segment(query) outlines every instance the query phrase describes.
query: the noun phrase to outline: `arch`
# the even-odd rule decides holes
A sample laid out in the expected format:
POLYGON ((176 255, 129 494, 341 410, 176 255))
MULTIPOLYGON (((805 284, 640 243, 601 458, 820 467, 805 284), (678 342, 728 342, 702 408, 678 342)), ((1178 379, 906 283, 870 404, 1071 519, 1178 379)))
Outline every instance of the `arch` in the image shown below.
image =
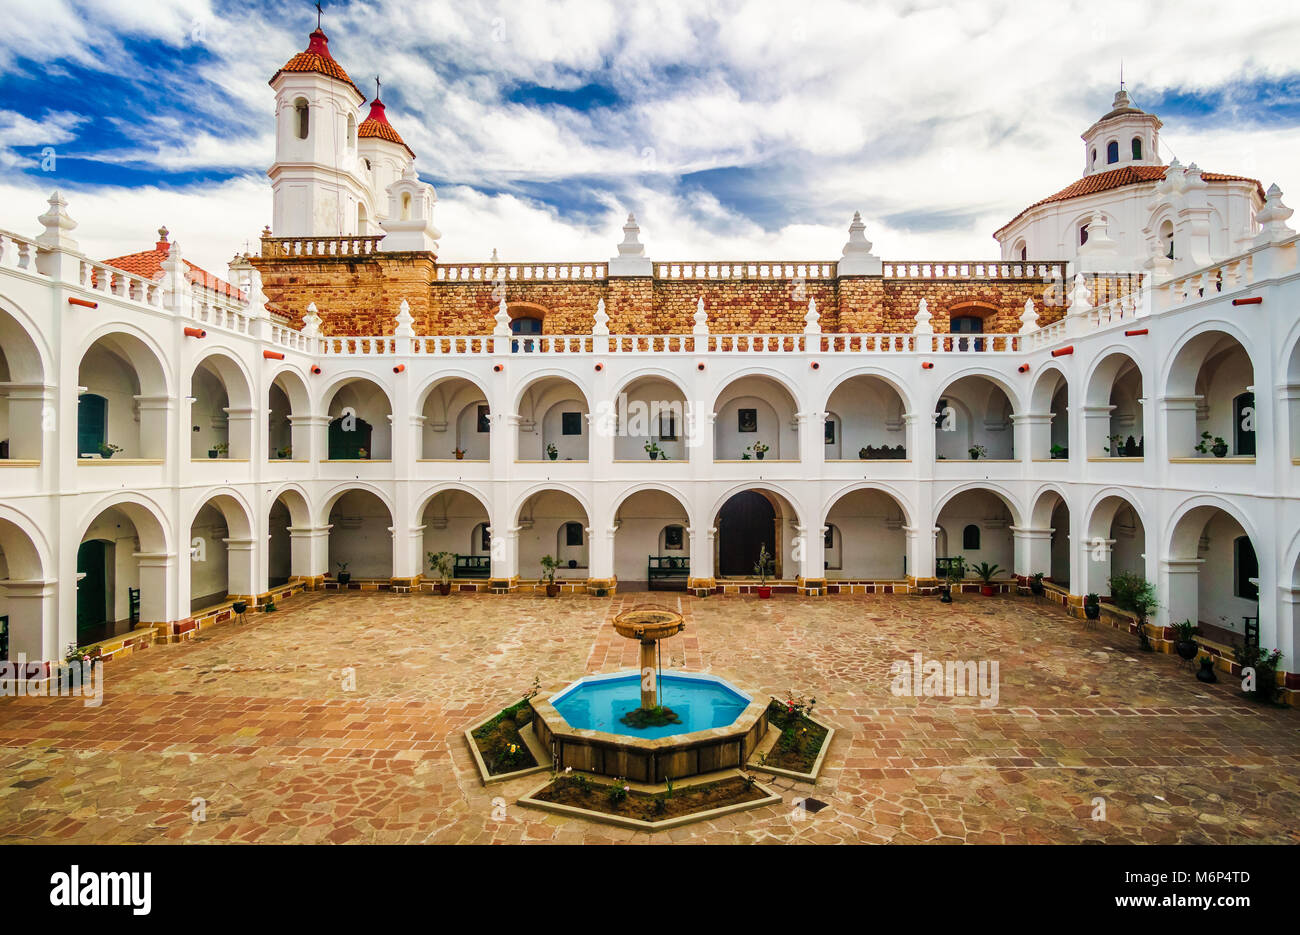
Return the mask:
POLYGON ((325 524, 329 525, 328 556, 329 566, 358 579, 391 579, 393 575, 397 537, 395 513, 391 501, 371 484, 360 484, 355 481, 334 490, 325 500, 325 524), (333 516, 336 509, 342 510, 346 506, 356 511, 349 514, 340 513, 337 519, 333 516), (376 503, 381 511, 373 510, 376 503))
POLYGON ((1011 514, 1012 524, 1016 526, 1023 526, 1024 511, 1009 490, 998 483, 985 480, 978 480, 960 484, 950 489, 936 502, 933 512, 936 519, 942 512, 945 506, 961 494, 973 491, 987 491, 998 496, 1011 514))
POLYGON ((430 563, 430 556, 444 551, 458 557, 452 573, 456 578, 489 578, 492 572, 492 548, 480 548, 482 538, 488 538, 494 526, 489 501, 470 485, 456 483, 439 485, 426 491, 418 499, 416 522, 423 527, 415 562, 427 575, 440 576, 430 563), (461 560, 463 556, 476 556, 478 561, 461 560))
POLYGON ((1035 377, 1030 394, 1030 412, 1042 413, 1049 411, 1053 400, 1061 385, 1069 386, 1069 378, 1062 366, 1055 363, 1049 363, 1044 365, 1035 377), (1057 378, 1049 385, 1047 378, 1053 375, 1057 378))
POLYGON ((1116 164, 1119 160, 1119 145, 1117 140, 1112 140, 1107 143, 1106 154, 1107 152, 1107 164, 1116 164))
POLYGON ((1034 566, 1030 572, 1045 571, 1051 581, 1068 588, 1072 582, 1073 542, 1071 523, 1073 514, 1069 500, 1061 489, 1055 485, 1044 485, 1035 495, 1031 512, 1031 527, 1036 530, 1051 529, 1047 543, 1046 554, 1034 549, 1034 542, 1030 542, 1030 551, 1038 553, 1030 555, 1030 561, 1034 566))
POLYGON ((490 393, 478 375, 466 369, 460 368, 439 368, 436 373, 427 378, 420 386, 415 395, 415 401, 414 412, 421 412, 424 408, 434 390, 443 383, 459 379, 471 384, 484 398, 490 402, 490 393))
POLYGON ((780 484, 764 479, 756 484, 752 482, 743 482, 733 485, 715 499, 709 512, 705 515, 710 518, 715 518, 723 504, 737 493, 749 490, 763 490, 774 494, 782 498, 797 514, 792 518, 798 521, 802 521, 803 512, 799 507, 799 502, 780 484))
MULTIPOLYGON (((1215 495, 1202 495, 1186 499, 1171 515, 1168 527, 1166 573, 1158 587, 1158 595, 1167 612, 1168 622, 1189 620, 1200 625, 1221 642, 1230 642, 1232 634, 1241 635, 1245 629, 1244 617, 1260 618, 1260 593, 1238 594, 1239 577, 1237 563, 1246 551, 1257 561, 1261 543, 1253 524, 1245 513, 1229 500, 1215 495), (1249 544, 1249 550, 1238 549, 1243 533, 1249 544)), ((1260 634, 1272 638, 1274 646, 1277 634, 1260 634)), ((1253 569, 1258 575, 1261 570, 1257 564, 1253 569)), ((1271 584, 1260 579, 1260 585, 1271 584)))
POLYGON ((298 97, 293 101, 294 121, 293 125, 295 137, 300 140, 308 139, 310 132, 310 105, 305 97, 298 97))
POLYGON ((591 506, 570 485, 540 484, 531 489, 519 502, 515 512, 516 526, 521 528, 517 537, 518 563, 521 574, 530 577, 529 571, 540 568, 540 560, 545 555, 551 555, 561 563, 556 577, 583 578, 588 576, 590 559, 590 529, 593 525, 591 506), (582 527, 574 542, 566 534, 573 523, 582 527), (528 509, 528 518, 524 518, 524 511, 528 509))
POLYGON ((0 551, 3 555, 7 566, 7 578, 14 581, 45 580, 47 569, 53 569, 48 544, 38 525, 22 513, 4 504, 0 504, 0 551))
POLYGON ((336 502, 344 495, 353 489, 375 494, 389 511, 391 517, 395 514, 394 507, 384 489, 378 485, 366 481, 352 480, 339 483, 329 490, 323 498, 318 513, 318 525, 326 525, 331 511, 336 502))
POLYGON ((696 520, 690 505, 690 499, 680 491, 668 485, 654 482, 639 482, 631 485, 615 495, 610 516, 617 516, 619 508, 631 497, 641 492, 659 492, 671 497, 680 504, 688 519, 687 526, 696 527, 696 520))
POLYGON ((354 382, 366 382, 372 384, 382 392, 391 414, 393 394, 390 387, 384 384, 376 373, 357 370, 351 370, 335 375, 332 379, 319 394, 320 411, 325 414, 329 414, 329 410, 338 393, 354 382))
POLYGON ((591 412, 591 389, 578 380, 576 376, 570 371, 566 371, 556 368, 548 368, 534 372, 515 394, 511 411, 512 414, 521 415, 520 409, 526 394, 533 386, 547 379, 554 378, 570 383, 578 390, 584 404, 591 412))
POLYGON ((828 497, 820 514, 820 525, 825 525, 829 518, 830 511, 837 501, 848 495, 857 491, 871 491, 881 493, 893 499, 902 513, 905 525, 915 526, 915 510, 901 491, 891 485, 874 481, 849 483, 835 491, 828 497))
POLYGON ((297 526, 304 526, 312 524, 312 512, 309 500, 304 490, 298 483, 286 483, 275 489, 268 495, 271 503, 282 500, 290 514, 292 522, 297 526))
POLYGON ((1050 525, 1051 515, 1055 508, 1055 502, 1062 502, 1069 506, 1069 501, 1064 491, 1057 484, 1046 484, 1039 487, 1031 498, 1032 506, 1030 512, 1030 524, 1032 528, 1039 529, 1044 528, 1050 525), (1056 501, 1048 500, 1051 496, 1056 496, 1056 501), (1048 506, 1049 501, 1052 505, 1048 506))
POLYGON ((481 491, 470 485, 459 482, 443 481, 428 488, 416 497, 417 507, 413 515, 421 516, 433 500, 439 495, 446 492, 463 492, 478 501, 490 518, 492 511, 490 498, 481 491))
POLYGON ((142 552, 169 553, 173 550, 166 513, 161 506, 144 494, 132 493, 111 493, 101 498, 88 510, 84 512, 76 528, 78 541, 84 538, 89 527, 100 514, 110 509, 119 509, 136 527, 142 552))
POLYGON ((8 363, 11 381, 32 384, 43 384, 47 373, 51 373, 49 349, 41 329, 32 318, 15 303, 0 294, 0 346, 8 363))
POLYGON ((1193 329, 1179 341, 1170 357, 1164 382, 1166 399, 1162 414, 1165 420, 1168 451, 1171 457, 1189 457, 1206 452, 1198 448, 1199 442, 1223 437, 1231 452, 1234 439, 1239 438, 1234 426, 1233 399, 1255 382, 1255 350, 1238 327, 1226 323, 1207 322, 1193 329))
POLYGON ((798 431, 791 426, 800 410, 800 395, 792 390, 786 379, 758 367, 725 379, 714 394, 711 411, 714 415, 712 430, 714 439, 714 457, 715 461, 742 460, 749 456, 757 459, 759 451, 754 448, 760 443, 766 447, 762 453, 767 460, 794 460, 798 458, 799 444, 798 431))
POLYGON ((972 458, 970 451, 977 446, 984 448, 982 458, 1007 460, 1016 458, 1014 418, 1022 411, 1017 397, 1007 391, 1011 388, 1002 380, 979 370, 969 370, 948 380, 937 397, 934 408, 935 459, 968 460, 972 458))
POLYGON ((511 515, 514 525, 518 524, 523 508, 531 497, 537 494, 552 491, 566 494, 575 499, 589 518, 592 514, 592 506, 583 494, 576 488, 568 484, 548 482, 544 482, 533 485, 517 499, 512 509, 511 515))
POLYGON ((344 460, 350 460, 349 455, 374 460, 386 460, 391 458, 394 409, 390 389, 376 379, 374 375, 348 375, 338 376, 322 396, 324 405, 322 410, 331 423, 327 431, 327 460, 342 454, 344 460), (356 419, 356 438, 347 437, 348 424, 342 424, 342 431, 336 431, 333 424, 346 414, 348 408, 352 409, 356 419))
POLYGON ((428 381, 417 395, 418 407, 415 412, 423 421, 419 428, 418 457, 430 460, 443 460, 455 457, 459 460, 491 460, 491 399, 481 383, 470 375, 444 371, 428 381))
POLYGON ((613 545, 614 571, 620 591, 667 587, 684 588, 688 579, 692 544, 685 530, 693 527, 691 511, 685 498, 669 486, 660 484, 641 484, 622 491, 616 498, 611 515, 615 530, 613 545), (661 569, 679 568, 681 574, 651 580, 648 568, 653 558, 661 569), (670 549, 665 542, 666 531, 677 526, 682 530, 670 549))
POLYGON ((824 409, 835 392, 849 381, 859 377, 873 377, 881 380, 894 390, 902 402, 905 414, 912 412, 913 402, 905 381, 901 376, 893 372, 877 366, 862 366, 850 369, 837 377, 829 387, 824 397, 824 409))
POLYGON ((689 397, 675 376, 659 368, 643 368, 640 372, 623 381, 612 397, 611 413, 604 413, 605 403, 601 404, 597 417, 602 425, 614 432, 614 460, 641 460, 647 457, 646 442, 657 446, 656 457, 671 460, 689 460, 691 451, 687 436, 698 427, 691 422, 698 415, 690 409, 689 397))
POLYGON ((680 375, 666 368, 656 367, 642 367, 626 374, 614 388, 612 396, 616 401, 620 394, 639 381, 647 379, 658 379, 671 385, 681 393, 684 398, 690 397, 686 388, 682 383, 680 375))
POLYGON ((189 378, 190 395, 187 428, 192 428, 190 435, 190 454, 192 459, 202 458, 204 453, 221 444, 227 445, 230 459, 248 460, 253 446, 253 398, 252 379, 242 363, 225 347, 214 347, 194 361, 189 378))
POLYGON ((1189 396, 1194 394, 1196 381, 1201 365, 1217 343, 1224 337, 1230 338, 1240 345, 1253 365, 1257 352, 1248 336, 1234 323, 1220 319, 1204 321, 1185 332, 1166 356, 1166 363, 1160 379, 1167 396, 1189 396))
POLYGON ((586 461, 589 456, 590 448, 592 410, 589 392, 570 375, 543 374, 531 379, 518 394, 514 414, 518 417, 517 434, 517 457, 521 460, 548 460, 553 449, 557 460, 586 461))
POLYGON ((190 371, 191 380, 199 368, 210 365, 225 384, 231 407, 251 407, 253 403, 253 379, 243 362, 239 358, 236 351, 223 344, 205 349, 203 353, 195 359, 190 371))
POLYGON ((983 377, 1003 391, 1012 405, 1012 411, 1017 414, 1023 412, 1023 404, 1019 394, 1011 383, 1007 382, 1003 374, 989 368, 977 366, 972 366, 956 371, 947 378, 941 390, 932 398, 930 409, 933 410, 935 403, 956 383, 963 379, 970 377, 983 377))
POLYGON ((293 414, 306 414, 310 411, 311 403, 311 394, 305 374, 295 365, 282 365, 272 373, 268 382, 268 392, 270 386, 278 385, 288 398, 293 414))
POLYGON ((945 560, 962 556, 968 572, 976 565, 983 562, 997 566, 1004 575, 1016 569, 1016 548, 1012 529, 1022 527, 1020 510, 1013 499, 998 485, 975 481, 950 491, 935 505, 933 527, 936 534, 936 576, 947 571, 945 560), (970 531, 973 525, 978 536, 978 548, 973 547, 975 541, 970 531), (950 555, 956 547, 953 543, 960 543, 960 551, 950 555))
POLYGON ((712 411, 716 413, 719 399, 724 391, 731 385, 743 379, 751 377, 765 377, 775 382, 788 393, 795 406, 796 411, 802 411, 803 403, 799 389, 787 376, 774 369, 765 367, 748 367, 734 373, 721 378, 714 382, 711 392, 712 404, 712 411))
POLYGON ((1141 137, 1136 136, 1131 139, 1131 159, 1136 161, 1143 158, 1142 140, 1141 137))
POLYGON ((910 510, 904 499, 886 486, 874 483, 855 483, 842 488, 825 506, 821 521, 811 533, 823 535, 823 567, 831 578, 839 580, 900 580, 909 573, 906 526, 910 526, 910 510))
POLYGON ((252 510, 242 494, 232 487, 222 487, 210 490, 202 494, 202 500, 197 500, 194 509, 188 514, 186 526, 192 523, 199 511, 205 506, 213 505, 227 520, 232 538, 251 538, 254 533, 254 523, 252 510))
POLYGON ((220 488, 208 492, 198 501, 185 526, 190 544, 190 575, 189 606, 192 612, 224 602, 230 595, 252 597, 261 590, 253 581, 254 522, 251 511, 241 495, 231 488, 220 488), (195 536, 196 524, 204 518, 205 511, 210 511, 224 523, 225 535, 210 540, 195 536))
POLYGON ((1193 536, 1191 530, 1201 518, 1208 518, 1213 510, 1219 510, 1234 519, 1254 542, 1259 542, 1257 531, 1248 516, 1229 500, 1212 494, 1194 496, 1185 501, 1171 514, 1167 524, 1168 536, 1165 549, 1171 559, 1195 558, 1201 533, 1198 529, 1193 536))

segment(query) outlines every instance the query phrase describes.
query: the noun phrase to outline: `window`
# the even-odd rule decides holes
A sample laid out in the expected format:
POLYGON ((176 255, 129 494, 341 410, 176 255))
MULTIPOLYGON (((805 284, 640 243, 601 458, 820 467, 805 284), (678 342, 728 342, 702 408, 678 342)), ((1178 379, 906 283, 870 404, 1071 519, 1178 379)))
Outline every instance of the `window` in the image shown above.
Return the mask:
POLYGON ((488 405, 478 405, 477 410, 476 431, 479 433, 490 433, 490 409, 488 405))
POLYGON ((1079 230, 1078 240, 1080 246, 1086 244, 1088 237, 1088 224, 1081 224, 1079 230))
POLYGON ((295 132, 298 139, 304 140, 308 138, 310 125, 309 108, 308 102, 303 98, 299 98, 294 102, 295 118, 295 132))
POLYGON ((832 525, 828 525, 825 530, 824 537, 824 549, 834 549, 834 535, 835 527, 832 525))
MULTIPOLYGON (((542 319, 534 317, 518 317, 511 320, 511 329, 513 335, 540 335, 542 331, 542 319)), ((532 352, 536 346, 536 341, 531 339, 512 341, 512 352, 518 352, 522 343, 524 352, 532 352)))
POLYGON ((349 114, 347 120, 347 146, 349 150, 354 149, 356 145, 357 137, 357 125, 354 115, 349 114))
POLYGON ((582 435, 582 412, 563 412, 561 417, 562 419, 562 435, 567 436, 578 436, 582 435))
POLYGON ((401 201, 401 220, 411 220, 411 198, 410 193, 403 193, 401 201))
POLYGON ((665 550, 682 550, 684 541, 684 530, 682 526, 678 525, 673 525, 665 528, 664 533, 664 546, 665 550))
POLYGON ((1140 160, 1143 158, 1142 153, 1142 142, 1140 138, 1134 137, 1131 143, 1131 147, 1132 159, 1136 160, 1140 160))
POLYGON ((1254 428, 1255 418, 1255 401, 1253 392, 1247 392, 1239 395, 1233 399, 1235 454, 1243 456, 1254 456, 1256 452, 1255 432, 1254 428))
POLYGON ((1094 147, 1091 152, 1091 156, 1090 163, 1092 167, 1095 167, 1097 163, 1097 151, 1094 147))
POLYGON ((1170 259, 1174 259, 1174 229, 1172 221, 1166 219, 1161 225, 1160 230, 1160 234, 1165 246, 1164 252, 1166 257, 1170 259))
MULTIPOLYGON (((957 315, 950 318, 950 333, 955 334, 983 334, 983 320, 980 316, 962 315, 957 315)), ((970 340, 962 337, 956 343, 956 349, 960 351, 966 351, 972 348, 976 351, 983 351, 983 339, 970 340)))
POLYGON ((1234 539, 1234 592, 1235 596, 1251 600, 1259 600, 1258 586, 1249 579, 1253 578, 1258 580, 1259 570, 1256 553, 1248 537, 1242 536, 1234 539))
POLYGON ((1113 164, 1119 162, 1119 149, 1117 141, 1111 141, 1107 146, 1107 164, 1113 164))
POLYGON ((357 233, 363 236, 368 233, 368 215, 364 204, 358 204, 357 215, 357 233))
POLYGON ((489 528, 486 524, 480 524, 479 529, 480 537, 479 547, 481 551, 486 553, 490 553, 491 547, 491 538, 489 528))
POLYGON ((980 548, 980 528, 976 525, 972 524, 966 526, 963 530, 963 550, 972 551, 978 551, 980 548))
POLYGON ((579 547, 583 545, 583 537, 584 529, 582 523, 566 523, 565 528, 566 546, 574 546, 579 547))
POLYGON ((87 393, 80 396, 78 402, 78 455, 99 454, 100 445, 106 442, 107 408, 107 401, 104 397, 87 393))
POLYGON ((1023 262, 1027 261, 1027 246, 1022 243, 1019 250, 1019 260, 1023 262))
POLYGON ((824 428, 824 443, 827 445, 834 445, 836 440, 836 428, 834 420, 829 418, 825 421, 824 428))
POLYGON ((757 432, 757 410, 753 408, 738 409, 738 431, 742 433, 752 433, 757 432))
POLYGON ((659 428, 658 433, 660 440, 666 440, 673 441, 677 440, 676 417, 676 413, 670 409, 666 410, 661 410, 659 414, 659 428))

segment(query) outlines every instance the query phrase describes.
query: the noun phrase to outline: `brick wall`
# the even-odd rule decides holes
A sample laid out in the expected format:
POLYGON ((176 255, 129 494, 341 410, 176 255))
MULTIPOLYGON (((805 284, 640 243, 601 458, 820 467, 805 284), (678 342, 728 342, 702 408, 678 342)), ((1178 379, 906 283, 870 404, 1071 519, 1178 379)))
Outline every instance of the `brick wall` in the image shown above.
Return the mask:
MULTIPOLYGON (((547 334, 590 334, 598 301, 605 299, 611 333, 691 333, 697 301, 703 295, 712 333, 801 333, 809 299, 816 299, 823 332, 911 332, 920 299, 926 298, 935 332, 947 332, 949 314, 976 315, 985 319, 984 332, 1018 332, 1026 298, 1033 298, 1042 325, 1058 319, 1064 314, 1061 291, 1034 280, 892 279, 865 277, 799 280, 782 278, 719 280, 639 278, 505 283, 505 297, 513 315, 539 311, 547 334)), ((439 282, 434 257, 429 254, 382 253, 355 257, 299 257, 253 258, 272 308, 299 325, 308 303, 316 303, 326 335, 373 335, 393 333, 395 315, 403 298, 409 302, 418 335, 491 333, 498 304, 492 282, 439 282)), ((1098 300, 1124 291, 1120 283, 1097 281, 1098 300)))

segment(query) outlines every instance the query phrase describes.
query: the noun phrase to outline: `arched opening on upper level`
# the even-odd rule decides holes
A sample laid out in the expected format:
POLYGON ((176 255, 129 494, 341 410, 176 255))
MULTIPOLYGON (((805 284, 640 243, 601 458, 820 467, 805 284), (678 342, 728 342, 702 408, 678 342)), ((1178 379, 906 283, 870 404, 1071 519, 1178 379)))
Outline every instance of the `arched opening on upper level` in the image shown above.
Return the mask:
POLYGON ((358 377, 345 380, 334 389, 326 408, 329 419, 327 434, 327 460, 390 460, 392 451, 391 402, 385 390, 378 383, 366 378, 358 377))
POLYGON ((630 461, 651 459, 676 461, 689 459, 686 394, 676 382, 663 375, 649 374, 634 378, 617 393, 614 402, 614 456, 616 460, 630 461))
POLYGON ((1170 368, 1166 390, 1167 437, 1170 458, 1198 457, 1215 458, 1230 456, 1253 457, 1255 449, 1253 366, 1246 349, 1236 337, 1224 331, 1208 330, 1185 341, 1176 354, 1170 368))
POLYGON ((267 395, 267 448, 269 460, 307 460, 310 450, 310 425, 308 418, 310 411, 309 391, 303 379, 295 371, 285 369, 278 373, 269 385, 267 395))
POLYGON ((781 382, 769 376, 755 374, 735 377, 724 386, 715 399, 713 410, 714 414, 715 461, 762 460, 797 460, 799 456, 798 430, 795 415, 797 408, 794 396, 781 382))
POLYGON ((945 387, 935 406, 936 458, 940 460, 1011 460, 1015 458, 1012 416, 1015 408, 1005 386, 984 375, 974 374, 959 378, 945 387))
POLYGON ((168 448, 168 413, 171 402, 163 365, 156 351, 137 335, 123 332, 114 332, 98 337, 84 353, 78 368, 78 385, 84 388, 79 399, 77 445, 79 458, 110 457, 117 455, 122 458, 164 459, 168 448))
POLYGON ((828 416, 824 442, 826 460, 904 460, 908 458, 908 442, 907 405, 896 385, 877 375, 860 374, 846 379, 833 389, 826 403, 828 416))
POLYGON ((427 388, 420 411, 422 421, 420 446, 421 458, 425 460, 442 460, 489 461, 491 448, 491 415, 486 393, 476 383, 464 377, 450 376, 436 381, 427 388))
POLYGON ((590 440, 589 403, 581 388, 574 381, 558 376, 545 376, 531 382, 520 396, 518 404, 518 461, 588 461, 590 440))
POLYGON ((1064 374, 1058 367, 1050 366, 1039 373, 1035 381, 1031 396, 1031 419, 1046 416, 1047 422, 1045 427, 1031 421, 1030 434, 1030 455, 1033 460, 1064 460, 1069 458, 1070 435, 1069 428, 1069 384, 1064 374))
POLYGON ((1119 457, 1142 458, 1145 449, 1143 373, 1135 360, 1126 353, 1116 351, 1108 354, 1097 363, 1088 379, 1085 407, 1085 423, 1087 454, 1088 458, 1119 457))
POLYGON ((222 353, 212 353, 200 360, 193 369, 190 384, 190 456, 193 460, 226 457, 244 462, 250 457, 253 441, 252 391, 248 377, 234 359, 222 353))
POLYGON ((0 307, 0 460, 41 460, 44 413, 47 404, 44 397, 44 366, 36 342, 17 318, 0 307))

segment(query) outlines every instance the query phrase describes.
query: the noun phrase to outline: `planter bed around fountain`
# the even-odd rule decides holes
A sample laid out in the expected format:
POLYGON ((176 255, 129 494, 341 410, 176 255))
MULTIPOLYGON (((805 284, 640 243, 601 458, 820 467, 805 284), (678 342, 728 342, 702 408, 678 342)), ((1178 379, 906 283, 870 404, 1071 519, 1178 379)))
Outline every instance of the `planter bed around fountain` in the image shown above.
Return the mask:
POLYGON ((562 775, 540 787, 519 800, 520 804, 553 812, 640 830, 662 830, 692 822, 711 819, 734 812, 782 802, 781 797, 754 779, 731 770, 724 778, 698 777, 695 781, 675 785, 670 796, 665 786, 651 787, 621 781, 616 783, 590 781, 580 776, 562 775), (626 786, 626 794, 618 801, 611 799, 611 791, 626 786))
POLYGON ((533 713, 528 701, 524 699, 506 708, 465 731, 466 739, 484 783, 498 782, 538 772, 549 765, 549 759, 536 738, 532 723, 533 713), (508 750, 511 744, 518 748, 513 754, 508 750))
POLYGON ((769 735, 747 767, 815 783, 835 731, 805 714, 789 715, 786 704, 773 697, 767 709, 769 735))

